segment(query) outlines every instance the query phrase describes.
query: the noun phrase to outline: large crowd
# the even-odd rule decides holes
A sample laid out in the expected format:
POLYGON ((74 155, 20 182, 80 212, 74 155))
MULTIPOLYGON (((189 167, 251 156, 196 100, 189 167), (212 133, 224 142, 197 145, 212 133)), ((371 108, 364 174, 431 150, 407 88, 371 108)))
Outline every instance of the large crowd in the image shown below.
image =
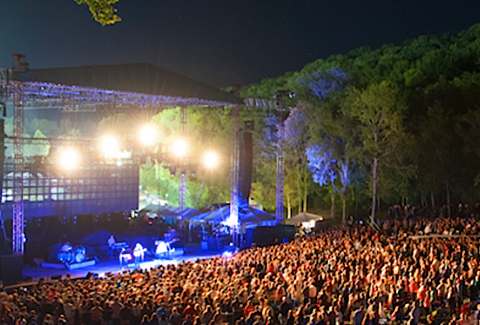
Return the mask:
POLYGON ((21 324, 128 325, 150 324, 173 325, 328 325, 350 323, 354 325, 399 324, 478 324, 477 302, 480 290, 480 242, 475 235, 480 233, 480 223, 474 217, 413 219, 399 217, 371 226, 366 224, 350 223, 341 230, 328 230, 284 244, 242 251, 229 258, 220 257, 145 270, 138 270, 97 278, 77 280, 66 279, 52 282, 41 282, 34 286, 0 293, 0 324, 17 325, 21 324))

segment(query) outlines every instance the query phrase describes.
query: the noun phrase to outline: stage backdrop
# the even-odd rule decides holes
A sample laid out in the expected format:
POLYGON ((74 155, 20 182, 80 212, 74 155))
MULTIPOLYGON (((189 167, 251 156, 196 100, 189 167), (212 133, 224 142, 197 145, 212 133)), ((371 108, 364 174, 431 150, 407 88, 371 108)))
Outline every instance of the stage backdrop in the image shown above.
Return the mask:
MULTIPOLYGON (((94 163, 67 173, 58 172, 53 166, 46 166, 21 173, 16 173, 15 177, 22 177, 24 190, 24 209, 26 218, 35 217, 60 216, 97 213, 106 213, 130 211, 138 209, 139 170, 138 164, 128 163, 120 165, 111 164, 94 163)), ((4 173, 2 193, 2 216, 7 219, 12 217, 12 208, 14 187, 12 166, 7 163, 4 167, 4 173)))

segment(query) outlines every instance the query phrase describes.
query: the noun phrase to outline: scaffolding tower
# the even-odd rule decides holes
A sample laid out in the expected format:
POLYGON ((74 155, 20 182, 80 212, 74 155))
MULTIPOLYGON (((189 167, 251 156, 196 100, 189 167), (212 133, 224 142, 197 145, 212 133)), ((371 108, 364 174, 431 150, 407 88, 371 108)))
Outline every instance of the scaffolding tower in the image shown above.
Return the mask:
MULTIPOLYGON (((187 171, 185 167, 185 158, 180 156, 179 173, 179 204, 181 211, 181 215, 182 221, 185 217, 184 215, 186 204, 186 198, 187 176, 187 171)), ((180 118, 182 137, 186 136, 185 135, 185 131, 187 120, 187 108, 184 106, 180 106, 180 118)))
POLYGON ((276 165, 276 205, 275 216, 277 221, 283 220, 284 208, 284 155, 283 151, 284 133, 284 111, 279 109, 277 129, 278 128, 277 156, 276 165))
POLYGON ((13 121, 14 127, 13 131, 14 139, 14 162, 13 166, 14 188, 14 199, 12 219, 12 250, 13 254, 23 254, 24 248, 24 213, 23 190, 24 159, 23 154, 23 143, 24 121, 24 88, 22 82, 14 82, 13 87, 13 121))
POLYGON ((240 203, 239 190, 239 185, 240 159, 239 155, 240 151, 240 142, 239 135, 240 137, 239 118, 239 106, 234 106, 231 113, 232 121, 232 167, 231 179, 230 200, 230 216, 228 222, 234 229, 238 227, 239 221, 239 207, 240 203))

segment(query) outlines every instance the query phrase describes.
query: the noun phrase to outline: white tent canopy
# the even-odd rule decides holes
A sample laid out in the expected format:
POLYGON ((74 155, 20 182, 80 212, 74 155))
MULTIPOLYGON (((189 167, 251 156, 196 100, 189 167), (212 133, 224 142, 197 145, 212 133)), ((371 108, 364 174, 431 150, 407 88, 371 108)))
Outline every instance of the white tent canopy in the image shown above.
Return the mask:
POLYGON ((319 215, 311 214, 313 213, 304 212, 302 212, 297 215, 285 221, 290 224, 295 224, 297 225, 305 222, 318 221, 323 220, 323 217, 319 215))

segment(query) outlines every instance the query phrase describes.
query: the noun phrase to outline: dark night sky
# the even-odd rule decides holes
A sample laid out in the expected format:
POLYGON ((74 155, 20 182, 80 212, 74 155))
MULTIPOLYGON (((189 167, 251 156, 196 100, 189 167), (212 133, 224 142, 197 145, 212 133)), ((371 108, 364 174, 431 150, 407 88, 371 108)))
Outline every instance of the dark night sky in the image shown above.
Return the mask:
POLYGON ((480 0, 328 0, 175 0, 121 0, 117 7, 123 21, 112 26, 103 27, 92 19, 87 7, 76 5, 73 0, 0 0, 0 67, 11 67, 11 53, 25 53, 31 68, 40 68, 119 63, 148 62, 216 86, 225 86, 237 83, 244 85, 254 82, 259 82, 262 78, 282 75, 287 71, 297 70, 318 58, 325 58, 332 54, 345 53, 356 47, 365 45, 376 48, 385 43, 401 44, 403 40, 425 34, 442 34, 446 32, 457 32, 480 21, 480 0))

